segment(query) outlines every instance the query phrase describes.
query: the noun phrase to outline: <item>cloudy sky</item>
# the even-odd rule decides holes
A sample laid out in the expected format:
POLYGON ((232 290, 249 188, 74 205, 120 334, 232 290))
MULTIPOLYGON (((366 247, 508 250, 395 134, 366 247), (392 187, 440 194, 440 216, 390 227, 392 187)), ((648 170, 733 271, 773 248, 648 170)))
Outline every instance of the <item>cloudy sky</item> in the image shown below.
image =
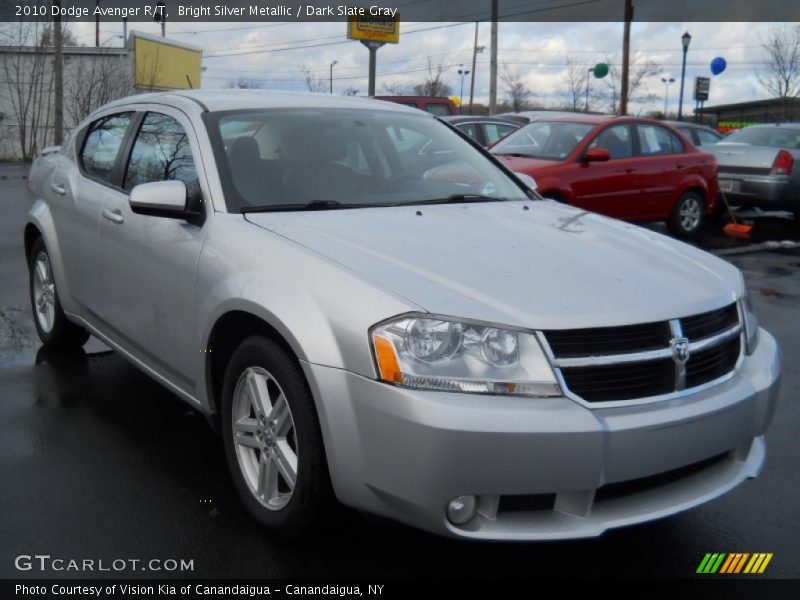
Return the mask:
MULTIPOLYGON (((244 23, 178 22, 167 22, 167 36, 202 48, 204 52, 202 88, 219 88, 240 77, 259 81, 264 88, 297 90, 306 89, 299 67, 303 63, 327 81, 330 62, 338 61, 334 69, 334 91, 339 93, 350 86, 366 94, 368 53, 360 43, 346 40, 344 23, 244 23)), ((631 105, 631 113, 663 109, 665 87, 661 77, 680 79, 681 35, 688 30, 692 36, 687 62, 687 83, 684 104, 691 104, 691 84, 695 76, 710 76, 710 60, 720 55, 728 61, 727 71, 712 79, 710 105, 765 97, 755 73, 766 64, 761 42, 773 23, 633 23, 631 39, 633 58, 658 62, 661 72, 644 80, 638 95, 653 94, 654 100, 631 105)), ((540 103, 555 106, 562 102, 563 78, 568 57, 590 66, 600 61, 618 65, 621 61, 622 23, 500 23, 499 28, 499 63, 519 72, 540 103)), ((387 85, 412 85, 425 78, 428 61, 449 67, 444 77, 457 96, 460 89, 459 64, 471 69, 475 23, 402 23, 400 44, 384 46, 378 53, 377 93, 382 93, 387 85)), ((475 89, 476 101, 487 102, 490 24, 480 23, 478 46, 486 46, 488 51, 478 55, 475 89)), ((100 40, 108 46, 121 44, 122 24, 102 23, 100 40)), ((94 44, 94 23, 86 22, 70 24, 81 43, 94 44)), ((156 23, 131 23, 131 29, 160 34, 156 23)), ((669 88, 668 109, 677 110, 678 83, 669 88)), ((503 85, 499 83, 498 99, 506 97, 503 85)), ((463 94, 468 97, 469 81, 467 77, 463 94)), ((592 80, 592 86, 602 87, 602 82, 592 80)))

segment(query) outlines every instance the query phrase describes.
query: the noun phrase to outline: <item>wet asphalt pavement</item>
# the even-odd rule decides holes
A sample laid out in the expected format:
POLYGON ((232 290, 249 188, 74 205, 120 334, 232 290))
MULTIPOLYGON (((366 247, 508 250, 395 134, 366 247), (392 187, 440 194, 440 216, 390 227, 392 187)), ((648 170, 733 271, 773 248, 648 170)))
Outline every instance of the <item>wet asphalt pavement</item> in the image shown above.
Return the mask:
MULTIPOLYGON (((728 256, 746 274, 763 325, 778 338, 784 357, 784 381, 775 420, 768 434, 768 459, 762 475, 720 499, 681 515, 648 525, 613 531, 595 540, 531 544, 477 544, 442 539, 395 524, 341 510, 328 530, 300 544, 274 538, 246 516, 230 483, 219 439, 209 430, 203 418, 93 338, 82 354, 68 357, 42 353, 29 316, 26 273, 21 240, 23 219, 28 205, 22 172, 8 167, 0 169, 0 577, 43 576, 14 570, 14 556, 35 553, 77 559, 152 558, 194 559, 194 572, 172 574, 184 577, 434 577, 596 576, 600 577, 653 576, 671 578, 692 576, 705 552, 771 552, 775 554, 765 577, 800 577, 800 457, 798 453, 800 326, 800 249, 728 256)), ((762 239, 798 239, 798 228, 788 221, 774 220, 759 226, 762 239)), ((709 229, 699 241, 711 249, 740 245, 709 229)), ((158 577, 161 573, 125 571, 113 575, 158 577)), ((81 576, 63 572, 49 576, 81 576)))

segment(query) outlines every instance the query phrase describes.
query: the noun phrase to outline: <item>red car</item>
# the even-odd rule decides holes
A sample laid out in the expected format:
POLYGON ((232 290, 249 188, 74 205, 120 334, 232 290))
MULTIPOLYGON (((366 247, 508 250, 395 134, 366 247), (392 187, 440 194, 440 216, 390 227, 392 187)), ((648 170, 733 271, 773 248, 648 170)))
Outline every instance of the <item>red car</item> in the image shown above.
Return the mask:
POLYGON ((514 132, 494 145, 490 151, 514 171, 535 177, 540 195, 609 216, 632 221, 666 221, 672 231, 686 237, 696 232, 702 224, 704 217, 714 210, 717 194, 717 163, 713 156, 701 152, 683 135, 668 125, 649 119, 585 115, 574 115, 533 122, 514 132))

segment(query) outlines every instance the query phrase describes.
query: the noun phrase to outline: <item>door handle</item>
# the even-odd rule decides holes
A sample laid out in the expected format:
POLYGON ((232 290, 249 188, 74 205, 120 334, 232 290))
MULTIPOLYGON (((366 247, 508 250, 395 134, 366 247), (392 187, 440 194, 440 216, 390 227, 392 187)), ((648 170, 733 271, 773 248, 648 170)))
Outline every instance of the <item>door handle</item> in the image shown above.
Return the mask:
POLYGON ((626 168, 625 171, 627 174, 638 172, 638 169, 634 168, 626 168))
POLYGON ((687 166, 686 163, 678 163, 677 165, 677 169, 682 169, 686 167, 687 166))
POLYGON ((55 193, 62 196, 66 194, 66 188, 63 186, 55 183, 51 183, 51 190, 55 193))
POLYGON ((125 219, 119 210, 103 209, 102 213, 103 217, 110 221, 119 224, 123 223, 125 219))

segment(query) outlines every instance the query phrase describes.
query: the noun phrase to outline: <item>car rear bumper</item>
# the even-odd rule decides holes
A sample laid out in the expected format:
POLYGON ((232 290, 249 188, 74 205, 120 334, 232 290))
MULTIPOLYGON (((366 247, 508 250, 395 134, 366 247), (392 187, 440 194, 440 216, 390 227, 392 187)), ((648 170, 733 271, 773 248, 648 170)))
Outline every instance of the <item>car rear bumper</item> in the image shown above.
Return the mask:
POLYGON ((680 399, 592 410, 566 398, 535 399, 419 391, 387 385, 338 369, 304 364, 317 400, 332 480, 337 495, 343 503, 443 535, 482 539, 525 540, 558 539, 599 536, 606 530, 671 515, 719 496, 760 471, 766 453, 762 435, 772 419, 779 381, 780 359, 776 341, 764 331, 756 352, 745 359, 736 375, 717 386, 680 399), (455 526, 445 517, 448 501, 462 495, 476 495, 479 513, 464 526, 455 526))
POLYGON ((738 206, 780 210, 794 210, 800 208, 800 190, 797 183, 789 177, 783 176, 760 176, 721 172, 718 173, 719 188, 731 204, 738 206), (730 192, 724 189, 725 180, 732 181, 733 188, 730 192))

